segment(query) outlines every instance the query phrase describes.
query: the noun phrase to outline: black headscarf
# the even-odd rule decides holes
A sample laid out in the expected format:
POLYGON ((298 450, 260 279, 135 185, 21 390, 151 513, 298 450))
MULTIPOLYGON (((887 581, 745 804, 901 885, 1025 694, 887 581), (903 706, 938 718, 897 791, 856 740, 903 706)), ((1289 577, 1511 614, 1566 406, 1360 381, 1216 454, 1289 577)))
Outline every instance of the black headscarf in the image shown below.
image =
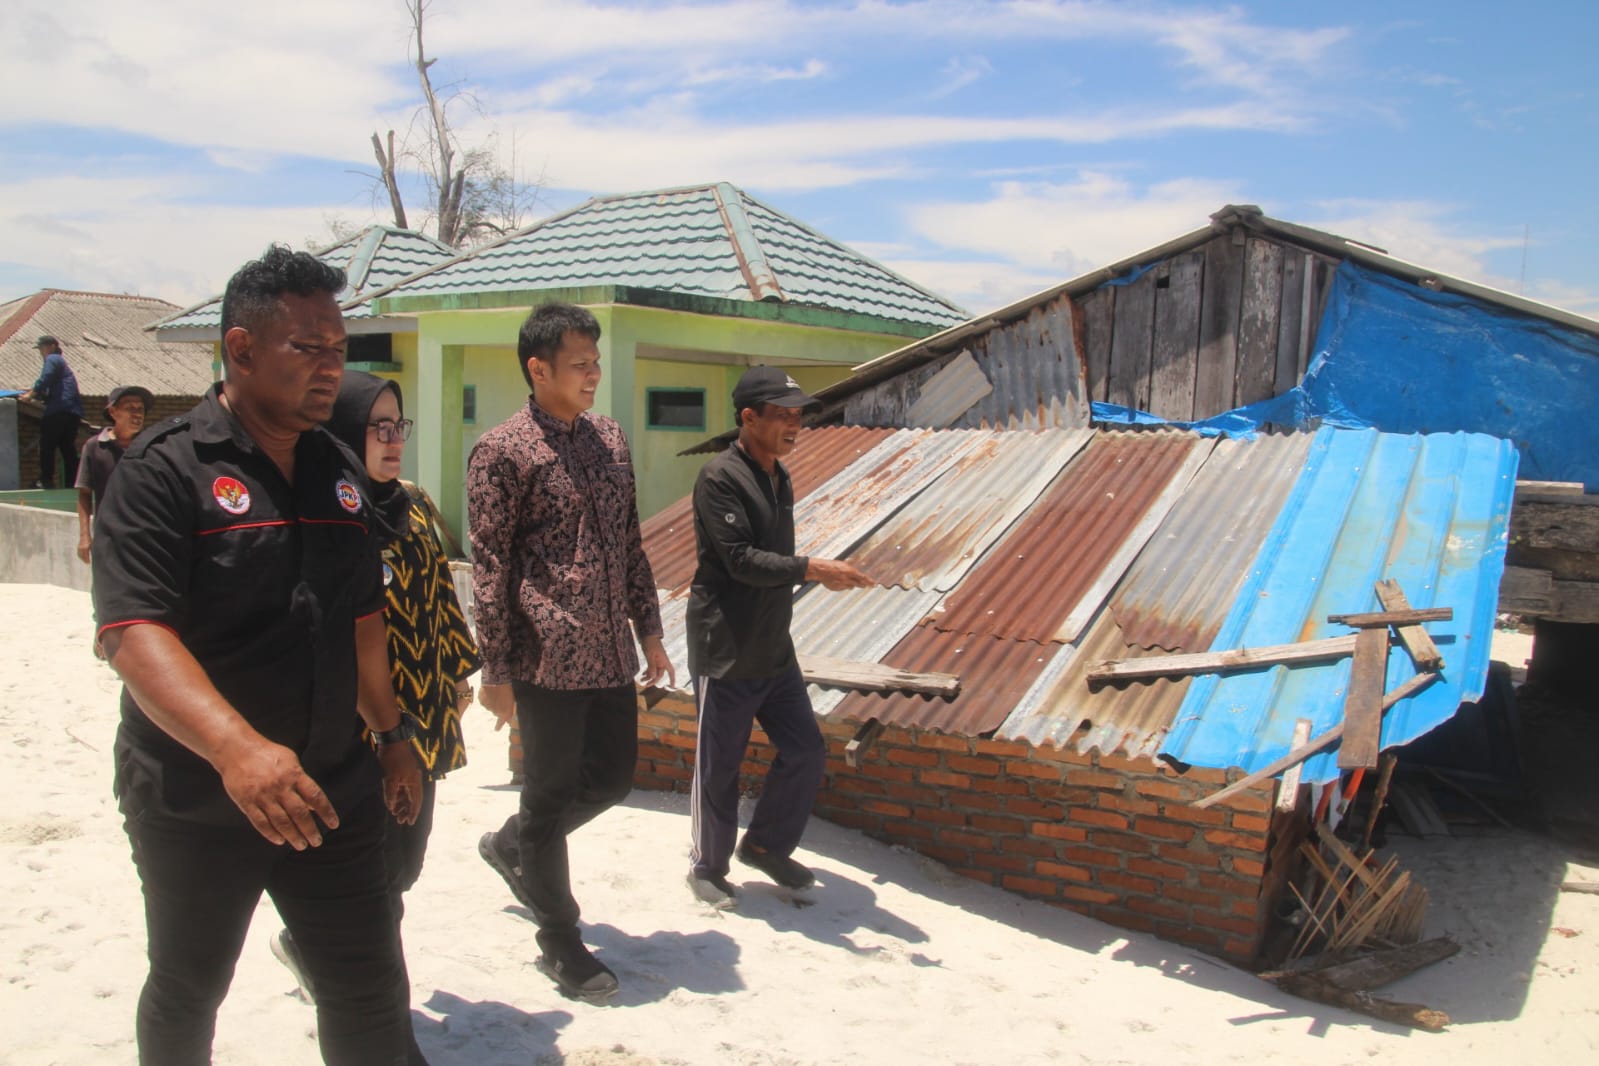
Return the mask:
MULTIPOLYGON (((334 406, 333 415, 325 427, 338 439, 352 450, 362 470, 366 469, 367 430, 371 411, 383 390, 392 390, 403 417, 403 394, 398 384, 362 371, 346 370, 334 406)), ((374 528, 384 545, 393 542, 408 533, 410 501, 399 479, 387 482, 371 481, 374 528)))

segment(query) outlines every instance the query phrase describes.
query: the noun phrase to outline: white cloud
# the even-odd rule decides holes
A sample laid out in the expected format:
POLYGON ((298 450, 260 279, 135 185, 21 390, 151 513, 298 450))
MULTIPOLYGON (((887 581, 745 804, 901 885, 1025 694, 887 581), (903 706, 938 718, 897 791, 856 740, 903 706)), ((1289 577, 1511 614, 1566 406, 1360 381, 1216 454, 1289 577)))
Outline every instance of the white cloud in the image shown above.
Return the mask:
POLYGON ((941 73, 945 81, 928 95, 928 99, 940 99, 954 94, 984 77, 992 72, 992 64, 983 56, 952 57, 943 67, 941 73))

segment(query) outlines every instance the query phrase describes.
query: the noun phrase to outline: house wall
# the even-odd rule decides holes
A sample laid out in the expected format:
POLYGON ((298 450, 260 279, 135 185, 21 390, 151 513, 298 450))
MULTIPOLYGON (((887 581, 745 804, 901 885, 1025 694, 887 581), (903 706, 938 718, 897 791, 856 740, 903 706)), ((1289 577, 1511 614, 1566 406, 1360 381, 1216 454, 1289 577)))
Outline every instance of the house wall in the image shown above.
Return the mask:
MULTIPOLYGON (((1224 772, 1195 768, 1179 777, 1150 762, 1000 741, 888 728, 867 750, 855 770, 842 757, 854 727, 822 722, 830 757, 815 813, 883 841, 910 847, 967 877, 1127 928, 1148 932, 1246 965, 1261 949, 1270 913, 1293 851, 1292 822, 1272 819, 1275 782, 1268 782, 1208 809, 1194 808, 1191 803, 1229 782, 1224 772)), ((640 713, 637 788, 683 791, 690 783, 695 737, 695 710, 686 698, 665 697, 640 713)), ((757 728, 743 771, 745 791, 757 792, 775 753, 757 728)))

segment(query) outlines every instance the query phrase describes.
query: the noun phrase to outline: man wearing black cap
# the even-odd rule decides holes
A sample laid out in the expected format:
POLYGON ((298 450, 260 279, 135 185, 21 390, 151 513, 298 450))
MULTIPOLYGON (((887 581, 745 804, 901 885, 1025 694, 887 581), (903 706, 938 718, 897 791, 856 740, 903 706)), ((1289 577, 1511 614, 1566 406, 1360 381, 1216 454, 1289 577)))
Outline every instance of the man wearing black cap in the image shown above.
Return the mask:
POLYGON ((74 484, 77 476, 78 458, 76 438, 83 411, 76 378, 66 361, 57 337, 42 334, 36 342, 42 359, 41 373, 33 387, 23 398, 43 404, 39 445, 40 487, 52 490, 55 486, 55 457, 59 451, 64 471, 64 484, 74 484))
POLYGON ((77 553, 82 562, 89 563, 92 539, 92 516, 99 508, 112 472, 125 450, 142 429, 154 396, 142 386, 123 386, 115 389, 108 396, 104 414, 111 423, 86 444, 81 454, 75 482, 80 535, 77 553))
POLYGON ((721 910, 736 906, 736 890, 727 879, 737 830, 739 772, 754 721, 758 721, 778 752, 736 856, 783 886, 797 891, 813 884, 812 872, 790 857, 800 840, 823 775, 826 751, 789 633, 795 584, 813 580, 834 591, 876 584, 848 561, 796 557, 792 481, 779 459, 794 449, 804 408, 816 402, 778 367, 751 367, 736 384, 732 397, 739 431, 737 441, 701 469, 692 497, 698 557, 687 613, 688 655, 699 713, 692 797, 692 850, 688 883, 696 898, 721 910))

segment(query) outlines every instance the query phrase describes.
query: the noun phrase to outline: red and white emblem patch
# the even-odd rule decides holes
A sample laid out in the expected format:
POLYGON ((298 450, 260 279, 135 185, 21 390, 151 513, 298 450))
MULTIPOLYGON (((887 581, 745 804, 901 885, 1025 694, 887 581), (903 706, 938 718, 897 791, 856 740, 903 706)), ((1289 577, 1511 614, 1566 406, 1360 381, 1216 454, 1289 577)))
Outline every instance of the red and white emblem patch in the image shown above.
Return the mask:
POLYGON ((251 503, 250 493, 243 483, 231 476, 222 476, 215 479, 212 486, 212 493, 219 506, 228 513, 236 516, 244 514, 249 510, 251 503))
POLYGON ((362 506, 360 493, 357 487, 349 481, 340 479, 336 486, 336 496, 340 505, 349 513, 356 514, 360 512, 362 506))

